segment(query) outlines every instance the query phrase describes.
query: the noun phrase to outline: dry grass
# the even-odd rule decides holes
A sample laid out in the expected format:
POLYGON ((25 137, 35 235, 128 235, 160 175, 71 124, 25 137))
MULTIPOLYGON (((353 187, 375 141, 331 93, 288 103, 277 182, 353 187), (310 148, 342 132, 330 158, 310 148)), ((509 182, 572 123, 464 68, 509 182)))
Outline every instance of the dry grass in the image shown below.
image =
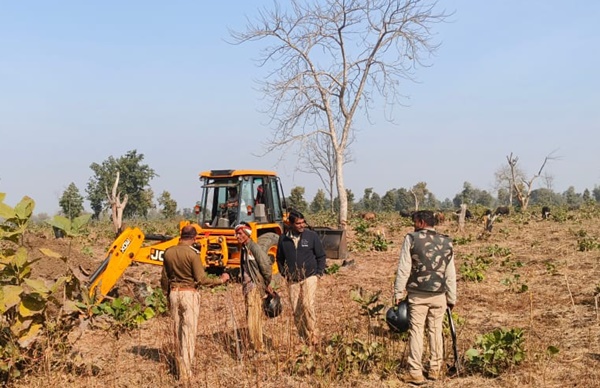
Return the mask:
MULTIPOLYGON (((467 255, 481 255, 495 245, 510 250, 510 257, 495 257, 485 273, 485 279, 479 283, 459 281, 459 301, 454 311, 465 321, 458 328, 458 342, 461 355, 473 345, 477 336, 499 327, 525 329, 527 358, 524 363, 495 379, 485 378, 478 374, 461 376, 429 384, 434 387, 566 387, 585 387, 600 386, 600 345, 599 340, 600 330, 594 298, 595 289, 599 279, 600 250, 578 252, 574 231, 584 229, 591 236, 600 236, 600 219, 582 219, 586 214, 576 214, 563 222, 545 221, 517 216, 497 221, 492 235, 482 241, 475 238, 484 227, 478 222, 471 222, 459 236, 456 232, 456 223, 447 222, 437 229, 454 237, 471 238, 471 242, 455 246, 457 270, 467 255), (520 275, 520 282, 528 286, 528 292, 516 293, 500 282, 512 276, 511 268, 520 275), (561 351, 553 357, 547 355, 546 350, 551 344, 561 351)), ((393 241, 388 252, 354 253, 355 265, 342 268, 336 275, 324 277, 320 282, 318 292, 319 326, 326 340, 339 333, 345 338, 381 342, 385 347, 384 358, 370 375, 348 373, 339 381, 331 371, 323 376, 294 373, 289 367, 302 354, 302 345, 297 337, 287 301, 282 316, 266 321, 265 333, 270 350, 265 356, 255 356, 246 351, 247 337, 245 333, 244 307, 240 284, 231 284, 225 292, 203 291, 203 301, 195 363, 195 379, 191 386, 218 387, 393 387, 405 386, 398 378, 405 360, 405 343, 390 334, 384 322, 377 318, 369 325, 367 317, 360 315, 359 305, 350 299, 350 290, 357 285, 369 291, 382 290, 381 301, 391 304, 393 283, 401 240, 409 228, 397 226, 400 222, 394 218, 380 221, 387 239, 393 241), (236 327, 243 352, 240 360, 236 350, 236 327), (400 366, 387 375, 383 373, 383 364, 400 366)), ((168 387, 177 385, 170 368, 173 345, 168 330, 169 318, 161 317, 145 323, 140 329, 118 338, 102 330, 87 330, 75 344, 75 352, 69 356, 71 361, 80 363, 80 368, 67 368, 65 363, 51 364, 19 381, 18 387, 168 387)), ((157 283, 160 267, 139 266, 129 270, 126 275, 157 283)))

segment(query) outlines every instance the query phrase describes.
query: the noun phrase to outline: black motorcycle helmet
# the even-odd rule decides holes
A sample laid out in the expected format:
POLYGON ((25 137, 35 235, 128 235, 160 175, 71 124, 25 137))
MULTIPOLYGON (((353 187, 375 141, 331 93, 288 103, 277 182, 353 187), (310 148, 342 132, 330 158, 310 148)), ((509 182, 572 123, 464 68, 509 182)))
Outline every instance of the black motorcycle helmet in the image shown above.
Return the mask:
POLYGON ((263 302, 263 309, 266 315, 270 318, 276 317, 280 315, 282 311, 282 305, 280 295, 275 292, 272 294, 267 294, 267 296, 263 302))
POLYGON ((408 302, 406 298, 404 300, 392 307, 387 310, 386 317, 386 321, 389 327, 392 331, 400 333, 407 332, 409 328, 409 323, 408 302))

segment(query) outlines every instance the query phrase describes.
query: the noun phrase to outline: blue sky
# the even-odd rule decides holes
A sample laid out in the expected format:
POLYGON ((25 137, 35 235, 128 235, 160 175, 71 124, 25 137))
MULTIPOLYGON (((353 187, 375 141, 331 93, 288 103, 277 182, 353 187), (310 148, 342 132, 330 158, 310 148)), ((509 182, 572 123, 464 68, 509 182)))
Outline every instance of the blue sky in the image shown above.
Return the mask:
MULTIPOLYGON (((288 192, 293 186, 305 186, 310 201, 321 183, 316 176, 295 172, 295 155, 289 155, 278 165, 279 153, 256 158, 270 132, 268 117, 259 111, 264 106, 255 81, 264 78, 265 70, 254 65, 261 43, 238 46, 227 44, 228 28, 243 30, 246 16, 256 15, 258 5, 271 5, 270 0, 214 2, 105 1, 101 2, 59 1, 3 2, 0 6, 0 190, 7 193, 6 203, 15 204, 24 194, 36 199, 37 212, 56 213, 60 195, 72 181, 85 196, 85 186, 92 173, 90 164, 137 149, 159 176, 150 183, 156 195, 167 189, 181 208, 193 206, 199 195, 198 172, 210 169, 231 168, 272 169, 278 171, 288 192)), ((455 14, 445 23, 434 27, 442 44, 430 67, 417 70, 418 83, 405 83, 406 106, 394 109, 394 124, 375 112, 371 122, 357 116, 358 135, 353 150, 355 162, 345 166, 345 183, 359 199, 367 186, 379 193, 424 181, 439 199, 452 198, 467 181, 480 189, 493 190, 494 172, 506 162, 506 154, 514 153, 528 176, 538 171, 544 157, 554 151, 561 159, 550 162, 545 170, 554 176, 554 191, 562 192, 572 185, 579 192, 600 184, 600 109, 600 28, 600 2, 586 1, 448 0, 439 4, 455 14)))

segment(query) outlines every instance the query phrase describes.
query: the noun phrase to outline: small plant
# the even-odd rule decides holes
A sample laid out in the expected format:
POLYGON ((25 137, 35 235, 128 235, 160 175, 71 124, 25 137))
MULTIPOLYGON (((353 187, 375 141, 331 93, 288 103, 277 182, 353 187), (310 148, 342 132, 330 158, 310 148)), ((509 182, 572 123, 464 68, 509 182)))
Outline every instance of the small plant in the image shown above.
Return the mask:
POLYGON ((332 275, 338 273, 341 267, 339 264, 335 263, 333 264, 326 267, 325 272, 327 275, 332 275))
POLYGON ((373 249, 376 251, 387 251, 388 249, 388 242, 385 238, 385 236, 381 233, 377 233, 372 243, 373 249))
POLYGON ((380 314, 382 310, 385 306, 379 302, 379 297, 382 291, 381 290, 371 293, 365 290, 361 287, 357 287, 351 291, 351 296, 352 300, 360 304, 362 314, 366 315, 370 318, 375 317, 380 314))
POLYGON ((578 250, 583 252, 588 251, 596 250, 600 249, 600 243, 596 237, 588 235, 587 231, 582 229, 574 233, 577 239, 578 250))
POLYGON ((371 343, 358 339, 354 339, 351 344, 345 344, 345 352, 346 356, 344 363, 350 370, 359 372, 365 374, 371 372, 382 357, 383 351, 383 346, 377 342, 371 342, 371 343))
POLYGON ((360 219, 356 225, 354 226, 354 230, 358 235, 363 234, 367 234, 369 229, 369 224, 367 221, 360 219))
POLYGON ((490 256, 495 257, 503 257, 510 256, 511 252, 510 248, 506 247, 501 247, 496 244, 492 245, 494 246, 488 246, 483 249, 485 253, 486 253, 490 256))
POLYGON ((120 298, 116 298, 110 301, 101 303, 92 308, 92 313, 96 315, 109 315, 115 322, 109 326, 114 330, 114 334, 118 337, 122 333, 130 331, 139 327, 144 322, 152 318, 158 313, 164 313, 166 310, 166 300, 161 300, 162 289, 160 293, 156 292, 146 298, 154 306, 144 306, 127 296, 120 298))
POLYGON ((367 374, 374 371, 383 358, 385 350, 384 346, 377 342, 369 342, 358 339, 347 340, 340 334, 334 334, 328 342, 322 353, 304 347, 299 355, 291 362, 290 369, 293 373, 300 375, 333 376, 338 379, 342 379, 346 376, 358 373, 367 374))
MULTIPOLYGON (((452 319, 455 325, 456 330, 457 329, 465 324, 465 319, 459 315, 454 311, 452 311, 452 319)), ((447 314, 444 314, 443 325, 443 330, 445 335, 450 335, 450 329, 447 314)))
POLYGON ((74 218, 72 221, 65 217, 61 216, 54 216, 52 219, 45 221, 50 225, 63 231, 67 236, 72 237, 76 237, 81 235, 84 233, 84 229, 89 222, 91 218, 92 214, 87 214, 74 218))
POLYGON ((507 287, 508 287, 511 292, 522 293, 528 291, 528 285, 525 283, 521 281, 520 274, 516 273, 513 273, 512 277, 504 278, 506 279, 501 280, 501 284, 502 284, 507 287))
POLYGON ((472 242, 472 236, 470 235, 467 237, 455 237, 453 240, 453 244, 456 245, 464 245, 468 244, 472 242))
POLYGON ((551 275, 554 276, 558 274, 558 271, 555 264, 549 260, 548 260, 543 264, 545 264, 546 272, 551 275))
POLYGON ((519 268, 523 267, 523 264, 520 260, 514 261, 509 258, 507 258, 501 262, 501 266, 509 268, 513 273, 517 268, 519 268))
POLYGON ((152 293, 145 298, 145 305, 150 308, 151 308, 155 311, 156 315, 161 315, 167 313, 168 307, 166 297, 160 287, 152 289, 152 293))
POLYGON ((468 350, 465 354, 467 362, 469 367, 488 376, 496 377, 506 370, 519 364, 524 360, 526 353, 523 347, 524 338, 523 337, 524 331, 518 328, 514 328, 509 330, 497 329, 489 333, 479 336, 475 343, 475 347, 468 350))
POLYGON ((499 232, 499 234, 503 235, 506 240, 510 235, 510 232, 508 228, 500 228, 498 232, 499 232))
POLYGON ((464 257, 464 262, 459 266, 459 271, 462 276, 464 280, 478 282, 482 282, 485 278, 484 274, 487 269, 489 264, 489 260, 485 258, 480 256, 473 258, 472 254, 464 257))
POLYGON ((91 247, 90 246, 86 246, 82 248, 81 253, 89 257, 94 257, 95 255, 91 247))

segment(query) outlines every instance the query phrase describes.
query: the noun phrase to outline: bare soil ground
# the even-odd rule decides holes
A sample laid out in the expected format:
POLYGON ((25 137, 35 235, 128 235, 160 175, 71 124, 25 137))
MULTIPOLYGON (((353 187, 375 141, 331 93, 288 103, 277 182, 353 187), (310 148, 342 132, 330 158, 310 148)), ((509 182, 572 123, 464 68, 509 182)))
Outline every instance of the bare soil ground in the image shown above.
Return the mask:
MULTIPOLYGON (((510 250, 509 256, 494 257, 481 283, 467 282, 459 276, 459 301, 454 310, 464 321, 458 327, 458 343, 460 355, 472 347, 477 337, 496 328, 523 328, 525 332, 526 361, 495 379, 462 373, 458 376, 427 384, 431 387, 566 387, 600 387, 600 322, 594 296, 599 277, 600 250, 579 251, 575 232, 585 230, 588 236, 600 238, 600 219, 573 212, 564 223, 518 215, 498 220, 488 239, 476 239, 482 230, 481 221, 471 221, 462 232, 458 232, 456 222, 448 221, 437 229, 467 243, 455 245, 457 270, 466 259, 504 248, 510 250), (515 280, 515 272, 521 276, 513 289, 501 283, 507 279, 515 280), (555 346, 561 351, 551 358, 546 352, 547 346, 555 346), (525 292, 516 292, 516 287, 525 284, 529 289, 525 292)), ((217 387, 401 387, 406 385, 399 380, 402 366, 388 374, 355 374, 340 380, 290 370, 294 360, 303 359, 302 346, 296 334, 286 299, 282 316, 266 321, 265 331, 270 350, 266 355, 254 355, 244 349, 245 337, 244 307, 240 284, 230 284, 225 291, 203 290, 203 305, 196 351, 194 386, 217 387), (236 349, 235 332, 239 332, 242 339, 241 360, 236 349)), ((69 362, 77 367, 65 367, 63 363, 45 366, 40 373, 27 376, 17 384, 23 387, 164 387, 177 386, 170 367, 173 344, 168 330, 169 317, 159 317, 149 321, 133 332, 116 337, 110 331, 89 329, 72 338, 75 346, 69 362)), ((350 253, 355 265, 343 266, 337 274, 324 277, 319 283, 318 296, 319 324, 325 340, 337 334, 367 341, 382 343, 397 360, 406 360, 406 343, 390 333, 381 318, 372 322, 370 332, 368 318, 360 314, 360 306, 350 298, 350 291, 357 286, 372 292, 382 290, 381 301, 391 306, 393 282, 402 238, 411 228, 403 225, 395 218, 376 220, 373 228, 384 231, 391 244, 387 252, 350 253)), ((50 248, 70 257, 69 265, 93 269, 98 265, 110 241, 109 236, 93 236, 70 243, 39 234, 27 236, 26 243, 34 252, 39 247, 50 248)), ((128 269, 125 276, 158 286, 160 267, 139 264, 128 269)), ((55 259, 43 258, 35 270, 37 275, 53 278, 65 272, 63 264, 55 259)), ((118 284, 120 294, 130 294, 133 288, 123 281, 118 284)), ((446 339, 447 354, 451 353, 450 340, 446 339)))

